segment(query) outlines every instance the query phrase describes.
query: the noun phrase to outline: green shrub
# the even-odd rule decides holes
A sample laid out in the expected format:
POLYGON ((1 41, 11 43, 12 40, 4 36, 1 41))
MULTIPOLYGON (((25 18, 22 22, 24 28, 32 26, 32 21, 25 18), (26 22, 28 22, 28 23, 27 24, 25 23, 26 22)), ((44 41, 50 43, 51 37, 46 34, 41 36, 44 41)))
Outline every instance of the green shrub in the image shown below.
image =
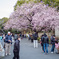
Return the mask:
POLYGON ((38 41, 40 41, 40 39, 42 38, 38 37, 38 41))

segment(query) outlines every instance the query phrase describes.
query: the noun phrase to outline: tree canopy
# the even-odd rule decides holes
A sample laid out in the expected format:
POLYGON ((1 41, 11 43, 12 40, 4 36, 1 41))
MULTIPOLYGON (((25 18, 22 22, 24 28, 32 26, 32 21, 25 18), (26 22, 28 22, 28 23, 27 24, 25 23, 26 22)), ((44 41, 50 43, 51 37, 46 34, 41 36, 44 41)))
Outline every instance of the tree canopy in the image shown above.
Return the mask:
POLYGON ((20 6, 25 3, 34 2, 34 3, 45 2, 43 3, 52 7, 57 7, 57 10, 59 10, 59 0, 18 0, 15 6, 14 5, 14 10, 16 10, 16 7, 19 5, 20 6))
POLYGON ((26 29, 25 30, 29 28, 33 29, 31 30, 35 29, 41 31, 39 30, 43 31, 42 30, 48 31, 52 29, 53 31, 55 28, 55 27, 59 26, 59 12, 55 10, 57 9, 55 8, 49 7, 49 6, 42 3, 43 2, 37 3, 32 2, 28 3, 25 3, 20 6, 18 5, 15 11, 11 14, 9 19, 7 23, 5 25, 4 29, 11 29, 9 28, 20 30, 26 29))
POLYGON ((0 29, 4 26, 2 25, 8 21, 8 18, 6 17, 2 17, 4 18, 0 19, 0 29))

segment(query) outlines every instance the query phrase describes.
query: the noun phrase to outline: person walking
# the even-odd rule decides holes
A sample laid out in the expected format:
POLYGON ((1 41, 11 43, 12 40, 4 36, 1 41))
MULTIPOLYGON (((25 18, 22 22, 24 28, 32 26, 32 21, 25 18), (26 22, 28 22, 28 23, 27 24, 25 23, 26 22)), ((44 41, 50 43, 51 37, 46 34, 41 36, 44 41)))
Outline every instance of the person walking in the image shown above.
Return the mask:
POLYGON ((30 37, 29 33, 27 35, 29 41, 29 37, 30 37))
POLYGON ((33 43, 33 34, 31 34, 31 43, 33 43))
POLYGON ((34 36, 33 34, 34 40, 34 48, 37 48, 38 46, 38 39, 37 41, 38 36, 38 32, 35 32, 34 36))
POLYGON ((15 42, 18 38, 18 35, 16 33, 14 36, 14 37, 15 42))
POLYGON ((4 50, 5 48, 5 34, 3 34, 3 38, 4 44, 4 50))
POLYGON ((3 37, 1 33, 0 35, 0 39, 1 45, 3 42, 3 37))
POLYGON ((48 54, 48 49, 49 39, 47 35, 46 34, 45 32, 44 35, 42 42, 43 40, 43 47, 44 53, 48 54))
POLYGON ((14 46, 14 47, 13 51, 14 55, 13 59, 19 59, 19 55, 20 47, 20 37, 17 37, 19 38, 15 41, 14 46))
POLYGON ((55 45, 56 54, 59 54, 59 42, 57 41, 56 40, 55 45))
POLYGON ((10 32, 9 31, 5 38, 5 54, 8 55, 6 54, 11 55, 10 51, 11 49, 10 50, 12 42, 12 37, 10 32))
POLYGON ((42 47, 42 51, 44 52, 43 42, 44 34, 43 36, 42 34, 41 39, 40 41, 42 42, 40 42, 42 47))
POLYGON ((55 45, 55 35, 51 36, 51 45, 52 43, 51 53, 54 53, 55 45))

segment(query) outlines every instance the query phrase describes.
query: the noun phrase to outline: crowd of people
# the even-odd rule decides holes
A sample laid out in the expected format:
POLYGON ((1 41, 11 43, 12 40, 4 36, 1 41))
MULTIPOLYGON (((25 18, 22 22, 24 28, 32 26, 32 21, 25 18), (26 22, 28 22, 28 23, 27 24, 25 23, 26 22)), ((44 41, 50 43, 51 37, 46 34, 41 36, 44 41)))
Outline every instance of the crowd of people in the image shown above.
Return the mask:
MULTIPOLYGON (((42 51, 47 54, 48 54, 49 41, 49 39, 47 35, 46 34, 45 32, 41 37, 41 41, 42 51)), ((51 53, 54 53, 55 50, 56 54, 59 54, 59 43, 56 37, 54 36, 56 35, 52 35, 50 39, 52 41, 50 41, 52 46, 51 49, 51 53)))
MULTIPOLYGON (((0 39, 1 41, 3 37, 4 43, 5 55, 8 56, 6 55, 11 55, 11 53, 10 52, 12 43, 14 42, 14 47, 13 51, 14 55, 13 59, 17 59, 15 58, 19 59, 19 55, 20 47, 20 43, 21 39, 26 38, 28 38, 29 41, 30 39, 33 44, 34 42, 34 48, 38 48, 38 39, 37 41, 38 37, 38 32, 37 32, 26 34, 21 35, 23 34, 14 34, 14 35, 10 32, 9 32, 5 35, 2 36, 2 38, 0 34, 0 39)), ((43 53, 48 54, 49 50, 48 52, 49 42, 49 40, 51 40, 50 44, 51 42, 51 53, 54 53, 54 49, 58 55, 59 53, 59 43, 56 37, 54 36, 56 35, 52 35, 50 39, 48 37, 46 33, 45 33, 41 36, 40 43, 41 44, 43 53)))
POLYGON ((14 35, 10 32, 9 32, 5 35, 4 33, 3 36, 1 34, 0 38, 1 42, 0 40, 1 44, 3 40, 4 42, 4 46, 5 52, 5 56, 10 55, 11 55, 11 47, 14 42, 14 47, 13 51, 14 55, 13 59, 19 59, 19 55, 20 47, 20 36, 18 34, 14 34, 14 35))
MULTIPOLYGON (((48 48, 50 44, 51 46, 51 53, 54 53, 55 50, 56 54, 59 54, 59 44, 58 40, 55 35, 52 35, 51 38, 48 37, 46 33, 45 32, 42 36, 41 34, 40 45, 41 43, 43 53, 48 54, 48 48)), ((34 42, 34 48, 38 48, 38 38, 37 40, 38 36, 38 32, 33 32, 35 33, 30 34, 32 33, 27 34, 29 41, 30 39, 33 44, 34 42)))

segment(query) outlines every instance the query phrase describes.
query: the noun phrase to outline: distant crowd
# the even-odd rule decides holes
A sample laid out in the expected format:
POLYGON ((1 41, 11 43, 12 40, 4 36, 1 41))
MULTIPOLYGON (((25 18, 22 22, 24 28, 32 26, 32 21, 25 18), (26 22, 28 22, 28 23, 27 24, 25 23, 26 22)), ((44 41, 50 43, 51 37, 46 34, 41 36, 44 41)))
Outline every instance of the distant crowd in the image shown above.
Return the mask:
MULTIPOLYGON (((42 50, 44 54, 48 54, 48 48, 50 44, 51 46, 51 53, 52 53, 56 52, 54 53, 59 54, 59 44, 58 40, 55 35, 51 35, 50 39, 45 32, 43 35, 41 35, 40 43, 42 47, 42 50), (50 40, 50 41, 49 42, 49 40, 50 40)), ((34 43, 34 48, 37 48, 38 46, 38 32, 33 33, 32 34, 30 33, 26 35, 28 35, 28 39, 31 40, 32 43, 34 43)))

